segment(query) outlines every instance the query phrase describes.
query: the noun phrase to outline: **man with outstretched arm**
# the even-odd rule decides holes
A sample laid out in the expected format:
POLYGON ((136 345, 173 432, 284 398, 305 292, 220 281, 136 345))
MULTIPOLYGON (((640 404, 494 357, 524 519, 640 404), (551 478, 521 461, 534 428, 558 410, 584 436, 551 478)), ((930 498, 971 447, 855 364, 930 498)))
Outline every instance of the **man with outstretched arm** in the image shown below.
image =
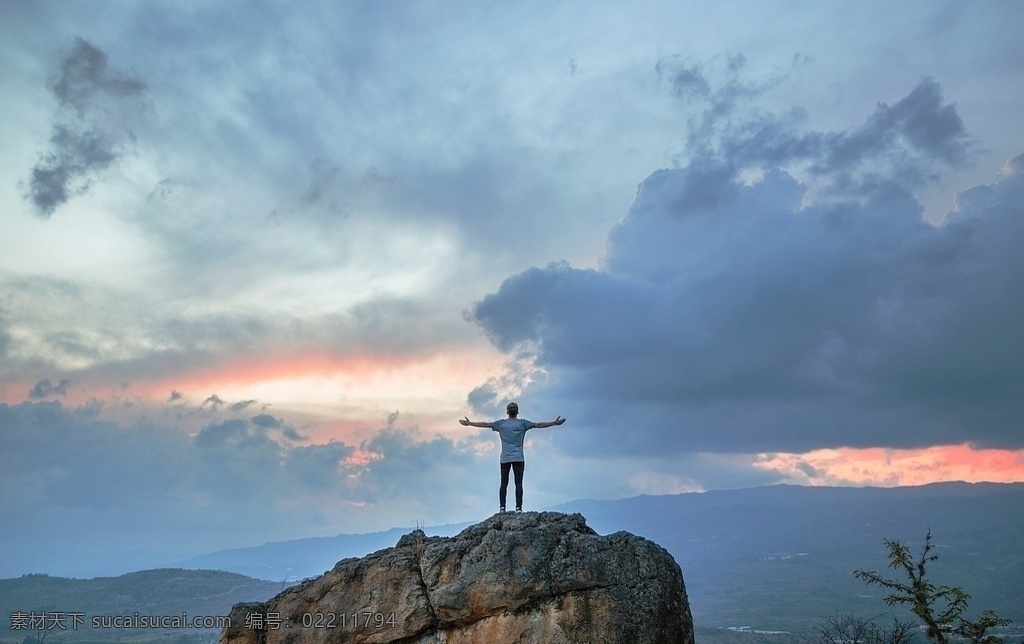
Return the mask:
POLYGON ((521 513, 523 498, 523 475, 525 468, 523 445, 526 432, 533 428, 547 428, 564 424, 566 419, 559 416, 554 421, 535 423, 518 417, 519 410, 516 402, 510 402, 506 407, 508 418, 495 421, 490 423, 471 421, 467 417, 459 421, 461 425, 490 429, 498 432, 502 443, 500 462, 501 474, 501 482, 499 490, 500 511, 505 512, 509 470, 513 470, 516 489, 516 511, 521 513))

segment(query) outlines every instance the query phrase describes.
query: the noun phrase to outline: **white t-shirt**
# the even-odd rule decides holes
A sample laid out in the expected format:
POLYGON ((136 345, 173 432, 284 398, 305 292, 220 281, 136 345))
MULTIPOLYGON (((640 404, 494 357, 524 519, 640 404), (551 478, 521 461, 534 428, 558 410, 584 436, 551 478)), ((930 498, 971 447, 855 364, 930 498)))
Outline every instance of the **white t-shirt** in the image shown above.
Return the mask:
POLYGON ((536 426, 534 422, 518 418, 508 418, 491 422, 490 427, 492 431, 497 431, 501 438, 502 446, 500 462, 505 463, 524 461, 523 445, 526 432, 536 426))

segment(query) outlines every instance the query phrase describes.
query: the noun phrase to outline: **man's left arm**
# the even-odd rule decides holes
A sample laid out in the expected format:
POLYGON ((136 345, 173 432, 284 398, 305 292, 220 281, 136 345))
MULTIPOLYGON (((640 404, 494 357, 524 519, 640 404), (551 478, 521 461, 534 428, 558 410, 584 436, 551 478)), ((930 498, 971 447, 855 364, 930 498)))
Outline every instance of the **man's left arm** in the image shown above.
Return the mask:
POLYGON ((535 423, 534 426, 536 428, 547 428, 561 425, 565 423, 566 419, 559 416, 554 421, 546 422, 535 423))

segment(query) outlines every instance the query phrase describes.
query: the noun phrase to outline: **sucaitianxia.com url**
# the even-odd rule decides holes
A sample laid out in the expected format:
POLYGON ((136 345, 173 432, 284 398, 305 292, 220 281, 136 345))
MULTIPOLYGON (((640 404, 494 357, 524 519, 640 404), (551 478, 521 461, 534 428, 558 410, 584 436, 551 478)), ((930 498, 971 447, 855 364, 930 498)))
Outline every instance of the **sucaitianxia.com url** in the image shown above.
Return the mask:
MULTIPOLYGON (((92 629, 221 629, 230 624, 228 616, 196 616, 190 617, 184 612, 179 615, 142 615, 137 612, 130 615, 92 615, 87 622, 92 629)), ((76 630, 86 625, 86 616, 84 612, 74 611, 15 611, 10 614, 10 630, 76 630)))

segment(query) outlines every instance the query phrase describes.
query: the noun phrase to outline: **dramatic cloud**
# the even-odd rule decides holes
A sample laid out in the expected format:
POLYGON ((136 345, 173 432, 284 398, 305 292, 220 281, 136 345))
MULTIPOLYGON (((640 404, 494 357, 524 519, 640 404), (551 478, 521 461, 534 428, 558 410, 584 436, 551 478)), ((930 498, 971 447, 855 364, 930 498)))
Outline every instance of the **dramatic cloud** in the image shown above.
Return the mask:
POLYGON ((942 226, 928 225, 911 190, 932 167, 961 163, 967 153, 965 132, 953 107, 941 103, 938 85, 927 79, 894 106, 881 105, 864 126, 850 131, 826 134, 762 129, 744 143, 727 131, 715 156, 700 155, 682 168, 656 171, 641 184, 627 217, 609 234, 602 270, 580 270, 563 263, 521 272, 474 306, 470 315, 502 351, 533 347, 537 367, 548 371, 547 382, 532 393, 547 401, 565 400, 581 419, 599 429, 566 447, 594 454, 614 444, 617 453, 660 453, 665 450, 794 451, 847 445, 912 447, 967 442, 988 446, 1021 448, 1024 407, 1024 302, 1017 291, 1024 280, 1024 260, 1011 241, 1024 235, 1024 179, 1018 159, 1007 165, 1008 177, 964 192, 942 226), (748 183, 740 179, 743 168, 761 173, 748 183), (802 171, 811 185, 793 178, 802 171))
POLYGON ((226 402, 216 394, 212 394, 201 403, 201 407, 204 407, 208 405, 214 410, 216 410, 222 405, 226 402))
POLYGON ((472 488, 455 484, 458 479, 468 479, 475 470, 473 461, 477 458, 473 452, 449 439, 439 436, 427 441, 422 441, 413 430, 387 429, 361 445, 361 449, 372 456, 367 472, 363 477, 363 483, 370 494, 369 500, 376 502, 399 497, 412 491, 411 485, 415 487, 415 495, 418 501, 439 501, 447 497, 455 504, 460 497, 472 495, 472 488), (441 489, 429 483, 435 480, 449 481, 441 489), (423 482, 420 486, 415 484, 416 480, 423 482))
POLYGON ((917 187, 937 177, 936 171, 940 166, 957 167, 967 162, 971 151, 971 141, 954 106, 942 102, 941 88, 934 79, 925 78, 905 97, 893 105, 880 104, 864 125, 851 131, 801 133, 798 128, 804 117, 799 109, 781 117, 763 115, 723 134, 719 151, 722 159, 731 167, 739 168, 783 165, 799 161, 807 162, 813 175, 831 177, 831 190, 853 196, 877 183, 897 183, 902 187, 917 187))
POLYGON ((45 379, 38 382, 28 393, 28 397, 35 400, 57 396, 65 396, 71 383, 70 379, 61 379, 56 386, 49 379, 45 379))
MULTIPOLYGON (((483 384, 473 389, 467 396, 467 402, 474 413, 496 418, 504 416, 507 403, 519 397, 535 379, 545 377, 543 371, 535 367, 531 346, 528 344, 516 347, 514 355, 506 364, 503 373, 499 376, 492 376, 483 384)), ((513 348, 509 346, 506 350, 513 348)))
MULTIPOLYGON (((278 538, 308 537, 311 528, 327 533, 366 531, 369 522, 381 529, 392 527, 386 511, 395 504, 410 508, 409 525, 431 505, 445 501, 460 505, 477 494, 471 482, 479 476, 483 460, 472 436, 459 444, 440 437, 422 442, 415 427, 400 427, 393 421, 358 447, 334 440, 315 445, 293 445, 288 435, 298 433, 286 421, 262 415, 213 421, 192 437, 179 428, 140 421, 128 426, 100 419, 90 408, 67 408, 56 402, 0 404, 0 439, 6 447, 0 455, 4 483, 0 511, 6 516, 22 516, 24 521, 6 522, 0 530, 0 543, 5 544, 4 557, 17 557, 16 544, 47 548, 74 534, 77 549, 109 548, 111 538, 128 539, 138 550, 166 547, 161 531, 152 532, 151 525, 172 526, 180 533, 179 552, 211 547, 210 531, 219 535, 223 547, 278 538), (422 483, 409 488, 411 475, 422 483), (62 527, 58 535, 52 530, 57 521, 62 527)), ((14 561, 2 560, 0 568, 8 569, 14 561)), ((448 516, 454 520, 459 506, 454 505, 448 516)))
POLYGON ((785 75, 773 74, 755 81, 745 80, 743 74, 747 61, 743 53, 716 57, 706 63, 701 61, 672 56, 660 58, 654 68, 660 82, 667 82, 670 91, 684 106, 699 109, 690 118, 688 124, 687 148, 702 154, 709 152, 722 128, 730 126, 730 120, 743 106, 785 80, 785 75))
MULTIPOLYGON (((0 326, 0 353, 0 358, 5 358, 8 352, 8 348, 10 344, 10 335, 0 326)), ((2 312, 0 312, 0 324, 1 326, 3 323, 2 312)))
POLYGON ((59 111, 50 138, 50 146, 32 170, 27 195, 39 217, 48 218, 62 205, 74 196, 88 190, 93 176, 111 165, 124 152, 126 143, 133 138, 131 131, 126 129, 121 116, 124 103, 140 96, 146 88, 143 82, 108 67, 108 55, 82 38, 77 38, 72 48, 61 62, 60 71, 49 83, 49 89, 58 101, 59 111))
MULTIPOLYGON (((0 367, 38 368, 39 362, 46 365, 45 375, 66 375, 78 382, 97 379, 114 382, 147 380, 155 376, 169 379, 240 363, 262 363, 268 368, 311 354, 341 361, 379 354, 393 360, 416 359, 454 348, 476 332, 459 322, 459 308, 438 307, 434 298, 379 295, 367 301, 349 304, 345 298, 333 298, 324 306, 348 307, 339 311, 295 310, 272 301, 256 310, 247 310, 244 295, 237 307, 219 297, 210 308, 190 306, 194 299, 183 294, 167 299, 149 293, 53 278, 0 275, 0 287, 13 307, 0 321, 18 329, 17 343, 9 342, 10 361, 0 367)), ((208 396, 210 392, 185 392, 179 381, 168 383, 181 394, 208 396)), ((319 290, 309 296, 324 301, 319 290)), ((304 287, 291 287, 293 297, 304 287)), ((240 402, 251 398, 241 394, 240 402)))
POLYGON ((260 427, 269 429, 274 428, 278 428, 283 425, 283 421, 268 414, 260 414, 251 418, 251 421, 256 425, 260 427))
POLYGON ((75 39, 73 48, 62 61, 60 72, 50 83, 49 88, 57 98, 61 106, 72 109, 78 116, 84 116, 91 108, 97 94, 102 93, 117 97, 136 96, 145 89, 145 85, 139 80, 125 76, 109 68, 107 55, 90 43, 80 37, 75 39))

